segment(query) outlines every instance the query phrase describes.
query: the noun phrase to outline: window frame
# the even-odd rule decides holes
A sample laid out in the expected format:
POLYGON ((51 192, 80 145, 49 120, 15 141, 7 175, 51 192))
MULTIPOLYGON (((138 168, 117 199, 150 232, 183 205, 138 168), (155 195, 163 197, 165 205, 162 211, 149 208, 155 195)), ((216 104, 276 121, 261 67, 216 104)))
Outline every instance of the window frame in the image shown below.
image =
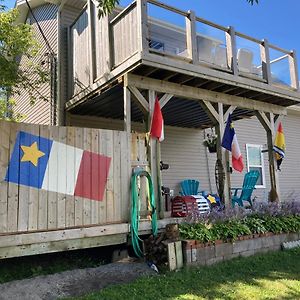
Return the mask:
POLYGON ((262 185, 255 185, 255 188, 266 188, 265 173, 264 159, 262 150, 263 146, 264 145, 252 144, 246 144, 246 151, 247 167, 247 171, 249 172, 251 167, 257 168, 261 168, 262 170, 262 185), (252 148, 250 147, 254 148, 258 148, 260 149, 261 157, 261 165, 250 165, 249 158, 249 148, 252 148))

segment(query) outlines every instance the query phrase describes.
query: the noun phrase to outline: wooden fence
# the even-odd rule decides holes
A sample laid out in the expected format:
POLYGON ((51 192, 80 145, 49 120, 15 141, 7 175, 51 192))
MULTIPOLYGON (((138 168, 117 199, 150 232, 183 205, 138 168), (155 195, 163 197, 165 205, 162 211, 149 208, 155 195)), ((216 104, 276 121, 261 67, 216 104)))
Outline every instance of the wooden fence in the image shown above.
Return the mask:
POLYGON ((128 143, 129 139, 126 132, 106 130, 70 127, 53 127, 0 121, 0 235, 24 232, 55 230, 59 229, 125 222, 128 222, 129 202, 129 188, 131 165, 128 143))

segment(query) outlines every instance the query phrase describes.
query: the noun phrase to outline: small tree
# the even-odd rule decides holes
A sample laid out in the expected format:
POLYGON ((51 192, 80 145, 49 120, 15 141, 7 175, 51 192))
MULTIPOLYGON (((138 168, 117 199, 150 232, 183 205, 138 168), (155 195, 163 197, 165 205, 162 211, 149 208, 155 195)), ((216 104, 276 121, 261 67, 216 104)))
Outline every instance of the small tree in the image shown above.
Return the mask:
MULTIPOLYGON (((1 112, 4 108, 3 103, 7 96, 13 94, 17 94, 24 90, 28 92, 32 103, 37 97, 41 97, 38 91, 40 85, 48 81, 48 70, 43 70, 42 66, 33 63, 32 59, 37 53, 39 48, 38 44, 34 38, 31 26, 27 24, 16 24, 18 13, 17 9, 6 11, 4 6, 0 4, 0 84, 0 88, 2 96, 1 107, 1 112), (21 65, 19 64, 21 56, 25 59, 26 63, 21 65)), ((10 109, 14 106, 12 100, 10 104, 5 104, 5 107, 10 109)), ((6 115, 10 115, 7 111, 6 115)), ((4 0, 0 0, 1 3, 4 0)))

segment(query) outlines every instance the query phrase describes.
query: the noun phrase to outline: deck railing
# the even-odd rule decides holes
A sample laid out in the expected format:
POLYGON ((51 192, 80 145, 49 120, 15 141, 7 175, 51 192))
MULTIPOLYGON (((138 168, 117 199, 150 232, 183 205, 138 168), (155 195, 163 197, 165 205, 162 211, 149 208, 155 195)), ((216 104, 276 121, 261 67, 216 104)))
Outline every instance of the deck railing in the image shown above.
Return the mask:
POLYGON ((83 22, 83 15, 77 19, 71 28, 73 51, 73 61, 74 68, 73 72, 74 82, 79 81, 85 85, 89 82, 94 82, 110 74, 119 67, 129 63, 130 58, 139 54, 145 57, 149 54, 161 56, 195 65, 199 65, 235 75, 245 77, 268 84, 299 91, 299 83, 295 51, 288 51, 271 44, 266 40, 259 40, 236 31, 233 27, 225 27, 196 16, 193 11, 184 11, 154 0, 136 0, 124 9, 117 9, 113 16, 106 17, 99 20, 96 15, 97 10, 94 6, 94 12, 86 11, 94 17, 95 27, 89 30, 87 21, 83 22), (95 47, 91 46, 89 56, 95 55, 95 74, 89 73, 90 65, 88 60, 74 58, 82 52, 88 52, 87 45, 95 43, 95 47), (82 44, 85 39, 86 45, 82 44))

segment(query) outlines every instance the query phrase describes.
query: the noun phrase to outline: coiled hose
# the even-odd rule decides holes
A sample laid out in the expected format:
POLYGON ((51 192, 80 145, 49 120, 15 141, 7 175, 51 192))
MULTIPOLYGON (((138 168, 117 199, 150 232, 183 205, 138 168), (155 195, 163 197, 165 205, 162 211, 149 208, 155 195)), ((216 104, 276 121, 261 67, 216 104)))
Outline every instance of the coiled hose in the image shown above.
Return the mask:
POLYGON ((152 233, 155 237, 157 234, 157 215, 155 201, 153 184, 151 176, 148 172, 142 169, 136 169, 133 173, 131 179, 131 194, 132 198, 131 215, 131 233, 132 243, 135 254, 139 257, 143 257, 143 253, 138 242, 142 240, 138 237, 139 225, 139 216, 140 210, 139 195, 137 185, 137 177, 145 176, 148 180, 149 194, 150 199, 151 219, 152 233))

